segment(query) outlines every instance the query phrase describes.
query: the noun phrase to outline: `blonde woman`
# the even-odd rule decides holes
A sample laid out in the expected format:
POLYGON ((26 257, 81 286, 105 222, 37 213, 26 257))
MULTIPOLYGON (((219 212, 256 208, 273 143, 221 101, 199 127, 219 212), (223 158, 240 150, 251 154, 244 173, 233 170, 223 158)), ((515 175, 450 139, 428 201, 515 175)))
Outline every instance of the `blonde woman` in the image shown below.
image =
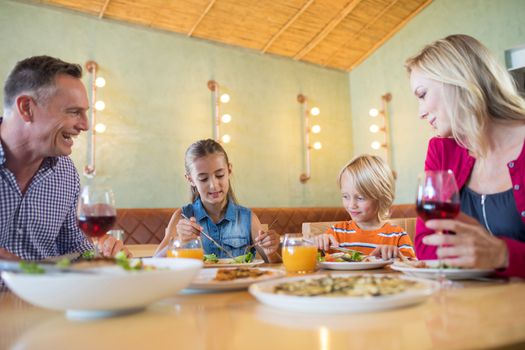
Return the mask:
POLYGON ((454 266, 498 269, 502 275, 525 277, 525 102, 518 94, 512 78, 497 62, 488 49, 475 39, 466 35, 452 35, 428 45, 418 54, 407 60, 406 66, 410 75, 411 88, 419 102, 419 117, 427 120, 439 135, 430 141, 425 164, 425 170, 451 169, 454 173, 461 193, 461 214, 454 220, 432 220, 425 223, 418 219, 415 242, 417 255, 421 259, 433 259, 438 255, 447 264, 454 266), (436 235, 437 230, 453 231, 457 235, 436 235))
POLYGON ((408 257, 415 257, 411 240, 407 233, 400 227, 386 222, 395 194, 395 183, 393 174, 389 167, 380 157, 368 155, 362 155, 353 159, 343 167, 338 176, 338 184, 341 190, 343 206, 350 215, 353 220, 336 223, 328 229, 326 233, 315 237, 315 242, 319 249, 329 250, 331 246, 350 248, 361 252, 367 255, 373 255, 385 259, 389 259, 402 254, 408 257))

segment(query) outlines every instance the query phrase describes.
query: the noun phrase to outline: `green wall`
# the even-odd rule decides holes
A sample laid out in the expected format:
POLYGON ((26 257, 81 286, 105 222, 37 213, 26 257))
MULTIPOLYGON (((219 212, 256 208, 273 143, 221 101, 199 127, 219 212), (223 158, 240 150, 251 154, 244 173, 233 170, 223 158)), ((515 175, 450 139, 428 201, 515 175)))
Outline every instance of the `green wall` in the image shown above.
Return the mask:
MULTIPOLYGON (((0 38, 2 44, 0 74, 2 82, 17 61, 31 55, 46 54, 82 64, 91 58, 100 64, 100 74, 106 78, 107 86, 97 92, 106 103, 106 108, 97 118, 109 128, 97 138, 97 176, 113 186, 119 207, 174 207, 183 205, 188 199, 188 188, 184 178, 183 155, 188 145, 197 139, 212 137, 211 96, 206 84, 209 79, 214 79, 227 88, 233 100, 222 109, 235 119, 223 129, 234 139, 226 147, 233 165, 234 176, 233 185, 242 204, 249 206, 337 206, 341 202, 334 176, 353 153, 348 80, 347 74, 281 58, 216 44, 175 34, 95 18, 61 9, 3 0, 0 4, 0 38), (323 149, 312 155, 312 179, 305 185, 298 180, 302 169, 300 105, 295 101, 298 93, 307 94, 321 109, 319 120, 323 130, 318 138, 323 144, 323 149)), ((86 136, 77 139, 72 158, 80 170, 86 162, 86 136)))
MULTIPOLYGON (((373 120, 368 115, 368 111, 372 106, 380 104, 380 96, 387 92, 391 92, 393 96, 389 111, 391 116, 391 136, 393 157, 393 167, 398 174, 396 203, 406 203, 414 201, 417 176, 423 169, 428 140, 434 134, 426 120, 420 120, 417 115, 417 102, 409 88, 408 76, 404 68, 404 60, 419 51, 425 44, 450 34, 461 33, 472 35, 480 40, 492 50, 503 65, 505 50, 525 43, 525 0, 435 0, 370 57, 350 73, 349 78, 352 105, 351 109, 353 129, 354 153, 373 153, 369 145, 374 140, 368 129, 373 120)), ((374 153, 385 156, 383 150, 374 153)))

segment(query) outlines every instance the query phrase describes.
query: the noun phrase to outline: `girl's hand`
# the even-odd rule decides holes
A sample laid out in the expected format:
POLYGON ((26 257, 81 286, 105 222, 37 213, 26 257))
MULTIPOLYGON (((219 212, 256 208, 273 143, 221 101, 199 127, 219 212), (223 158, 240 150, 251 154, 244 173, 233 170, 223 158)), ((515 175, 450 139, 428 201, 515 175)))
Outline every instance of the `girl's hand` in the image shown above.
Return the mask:
POLYGON ((331 246, 338 247, 339 243, 333 235, 327 234, 321 234, 314 237, 313 238, 314 243, 317 247, 317 248, 322 250, 327 251, 329 250, 331 246))
POLYGON ((384 260, 388 260, 393 258, 399 256, 399 250, 397 246, 391 245, 378 245, 369 255, 374 256, 380 258, 384 260))
POLYGON ((264 230, 259 230, 258 235, 256 238, 254 243, 258 244, 263 250, 266 255, 269 256, 276 253, 279 249, 280 237, 274 230, 262 231, 264 230))
POLYGON ((129 250, 124 245, 122 241, 116 239, 110 235, 103 235, 98 241, 98 246, 99 250, 104 257, 113 257, 121 251, 124 251, 128 258, 132 256, 129 250))
POLYGON ((196 219, 192 216, 189 220, 181 217, 177 223, 176 228, 177 233, 179 238, 183 241, 187 241, 198 238, 200 236, 200 232, 204 229, 200 225, 196 223, 196 219))
POLYGON ((426 226, 431 229, 438 231, 452 231, 457 234, 434 234, 424 237, 423 242, 427 245, 438 246, 437 254, 443 261, 446 265, 471 268, 488 268, 492 269, 501 268, 506 268, 508 264, 508 251, 505 242, 491 235, 477 220, 462 213, 460 215, 454 220, 439 219, 426 222, 426 226))

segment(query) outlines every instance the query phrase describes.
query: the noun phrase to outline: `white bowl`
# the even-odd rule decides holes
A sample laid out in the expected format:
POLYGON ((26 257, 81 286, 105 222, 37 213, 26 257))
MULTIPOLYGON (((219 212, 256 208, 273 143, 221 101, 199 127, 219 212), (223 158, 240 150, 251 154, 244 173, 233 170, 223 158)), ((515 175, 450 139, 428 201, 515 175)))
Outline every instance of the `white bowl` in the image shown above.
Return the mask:
POLYGON ((67 310, 69 318, 92 318, 127 312, 143 308, 153 302, 170 296, 187 286, 197 274, 202 266, 202 262, 194 259, 143 258, 145 265, 157 266, 157 270, 149 271, 126 271, 119 267, 110 267, 97 269, 97 273, 91 274, 63 273, 52 273, 37 275, 7 272, 2 272, 2 278, 10 289, 21 298, 34 305, 55 310, 67 310))

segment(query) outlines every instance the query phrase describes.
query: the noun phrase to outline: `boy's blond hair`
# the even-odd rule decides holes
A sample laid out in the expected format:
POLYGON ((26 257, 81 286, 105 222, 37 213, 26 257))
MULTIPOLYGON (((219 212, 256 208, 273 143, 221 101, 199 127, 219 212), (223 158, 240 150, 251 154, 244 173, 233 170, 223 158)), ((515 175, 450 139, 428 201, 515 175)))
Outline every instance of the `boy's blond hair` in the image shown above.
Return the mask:
POLYGON ((385 220, 389 217, 395 194, 395 181, 393 173, 385 161, 380 157, 372 155, 361 155, 354 158, 345 165, 339 173, 337 181, 340 188, 343 174, 347 173, 355 185, 358 192, 367 198, 377 201, 378 205, 378 216, 379 220, 385 220))

